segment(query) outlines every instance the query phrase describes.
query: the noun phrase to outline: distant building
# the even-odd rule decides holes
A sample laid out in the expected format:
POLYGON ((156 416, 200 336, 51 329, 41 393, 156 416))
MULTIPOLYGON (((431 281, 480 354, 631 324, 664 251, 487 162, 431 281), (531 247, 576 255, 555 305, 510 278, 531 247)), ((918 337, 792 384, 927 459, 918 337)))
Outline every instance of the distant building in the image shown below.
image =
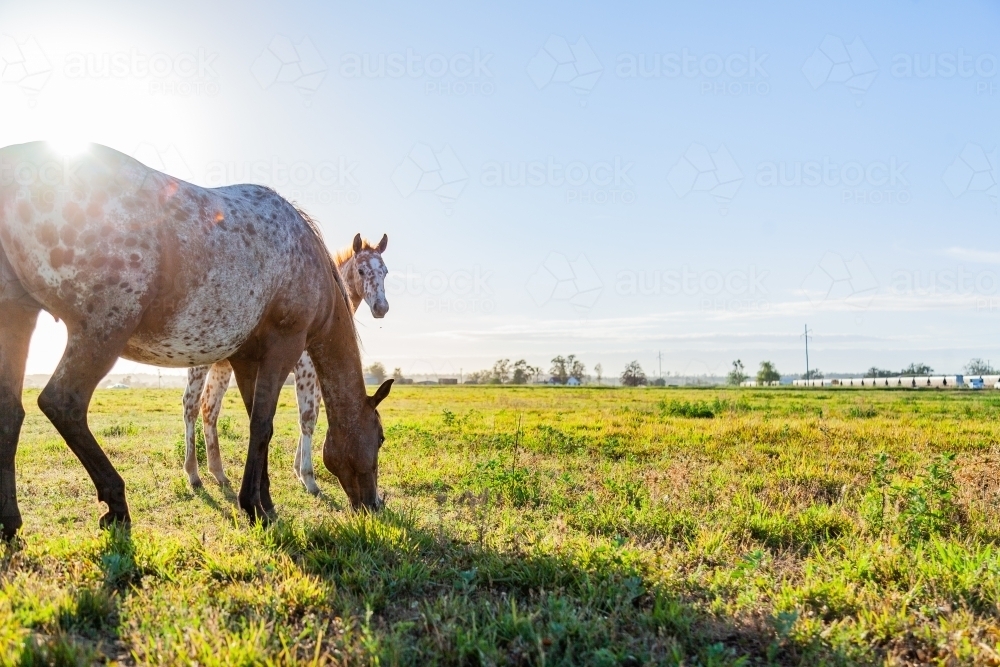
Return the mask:
POLYGON ((458 385, 458 378, 439 378, 438 383, 442 385, 458 385))
POLYGON ((567 380, 566 385, 569 386, 580 386, 581 382, 576 378, 575 377, 571 377, 567 380))

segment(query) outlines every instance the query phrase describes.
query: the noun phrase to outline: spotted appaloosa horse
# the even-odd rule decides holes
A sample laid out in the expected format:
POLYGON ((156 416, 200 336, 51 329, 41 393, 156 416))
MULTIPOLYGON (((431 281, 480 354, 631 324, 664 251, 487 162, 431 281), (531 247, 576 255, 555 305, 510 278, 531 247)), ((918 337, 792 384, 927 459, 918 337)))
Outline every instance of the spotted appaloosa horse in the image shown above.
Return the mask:
MULTIPOLYGON (((230 383, 232 368, 228 361, 221 361, 209 366, 199 366, 188 369, 188 382, 183 398, 186 449, 184 467, 193 488, 201 487, 196 451, 196 425, 199 409, 203 418, 206 449, 209 470, 221 485, 230 483, 224 472, 219 445, 217 423, 225 393, 230 383)), ((381 318, 389 311, 383 282, 388 271, 381 257, 388 245, 385 234, 377 246, 372 246, 357 233, 351 247, 336 254, 334 260, 346 285, 352 312, 356 312, 362 300, 366 301, 374 318, 381 318)), ((321 402, 321 396, 314 365, 307 352, 303 352, 293 370, 299 414, 300 436, 294 457, 293 472, 310 494, 319 494, 312 463, 312 440, 321 402)))
POLYGON ((266 462, 278 397, 283 382, 305 349, 314 363, 330 426, 323 447, 323 462, 339 480, 354 507, 379 508, 378 453, 384 438, 377 407, 392 387, 387 381, 370 397, 366 395, 358 343, 345 288, 315 224, 274 191, 254 184, 205 189, 162 174, 117 151, 93 144, 74 159, 58 154, 47 144, 39 142, 0 148, 0 519, 4 536, 11 538, 22 524, 15 488, 15 452, 24 415, 21 396, 28 346, 40 309, 65 321, 69 338, 62 358, 37 402, 87 470, 108 510, 100 525, 130 522, 124 482, 88 428, 87 413, 94 389, 119 357, 160 366, 187 367, 230 360, 250 419, 249 448, 237 503, 252 516, 265 518, 273 509, 266 462))

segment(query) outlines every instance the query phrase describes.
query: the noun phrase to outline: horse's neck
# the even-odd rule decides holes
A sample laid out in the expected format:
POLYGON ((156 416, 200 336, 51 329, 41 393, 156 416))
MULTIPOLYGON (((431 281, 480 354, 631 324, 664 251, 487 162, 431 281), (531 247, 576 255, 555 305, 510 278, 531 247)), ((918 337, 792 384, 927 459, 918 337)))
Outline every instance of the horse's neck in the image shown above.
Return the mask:
POLYGON ((340 287, 334 285, 331 294, 333 311, 325 328, 308 351, 317 369, 317 374, 330 423, 334 424, 338 416, 342 419, 358 410, 366 395, 360 352, 353 322, 353 315, 341 294, 340 287))
POLYGON ((356 313, 359 306, 364 297, 363 290, 355 267, 356 261, 356 255, 353 255, 338 265, 338 269, 346 285, 352 312, 356 313))

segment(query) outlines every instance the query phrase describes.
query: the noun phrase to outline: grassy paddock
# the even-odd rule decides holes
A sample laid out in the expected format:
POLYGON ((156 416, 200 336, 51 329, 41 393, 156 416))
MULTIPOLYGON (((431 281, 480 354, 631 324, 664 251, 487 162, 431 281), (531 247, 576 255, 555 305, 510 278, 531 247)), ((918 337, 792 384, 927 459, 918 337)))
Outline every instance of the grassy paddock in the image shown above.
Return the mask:
MULTIPOLYGON (((271 452, 272 489, 281 519, 269 528, 252 527, 234 511, 234 493, 215 484, 203 465, 204 490, 191 491, 182 470, 180 390, 97 391, 90 425, 127 482, 134 524, 130 534, 99 532, 95 491, 80 464, 34 405, 38 392, 26 391, 27 416, 17 457, 24 540, 1 551, 0 663, 81 664, 103 661, 199 665, 290 664, 699 664, 997 664, 1000 660, 1000 425, 1000 396, 992 392, 861 390, 730 390, 461 387, 396 387, 382 409, 387 436, 380 463, 390 508, 376 517, 345 512, 346 498, 316 455, 320 499, 306 495, 290 473, 298 423, 292 390, 282 393, 271 452)), ((248 422, 233 390, 226 398, 221 437, 228 474, 240 480, 248 422)))

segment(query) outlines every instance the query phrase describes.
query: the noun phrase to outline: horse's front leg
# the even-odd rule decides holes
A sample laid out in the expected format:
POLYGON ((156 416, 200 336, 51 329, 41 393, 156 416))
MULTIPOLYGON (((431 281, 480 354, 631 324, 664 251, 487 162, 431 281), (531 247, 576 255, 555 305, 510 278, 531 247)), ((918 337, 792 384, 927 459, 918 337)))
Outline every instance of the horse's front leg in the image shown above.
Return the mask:
POLYGON ((269 491, 269 479, 267 469, 268 448, 273 434, 273 421, 282 385, 304 349, 305 339, 304 334, 291 338, 283 338, 270 341, 260 362, 230 358, 250 419, 250 435, 247 458, 238 499, 239 506, 252 518, 266 521, 273 507, 269 491))

